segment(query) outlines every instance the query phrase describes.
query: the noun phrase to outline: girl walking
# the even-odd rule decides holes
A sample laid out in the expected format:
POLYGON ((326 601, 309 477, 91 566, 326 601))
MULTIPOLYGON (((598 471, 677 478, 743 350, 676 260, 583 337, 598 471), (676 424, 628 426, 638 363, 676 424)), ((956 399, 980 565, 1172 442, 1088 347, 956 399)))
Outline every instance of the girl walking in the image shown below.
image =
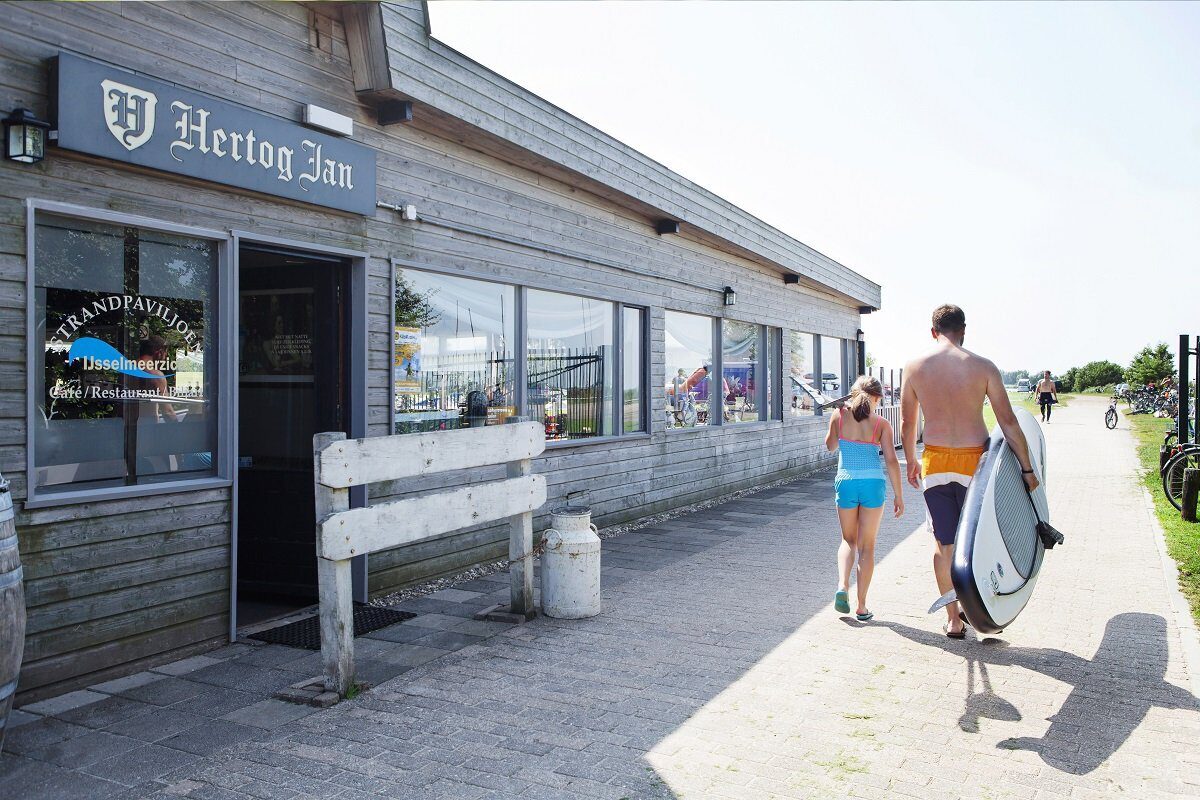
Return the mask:
POLYGON ((835 497, 842 534, 839 550, 839 588, 835 595, 834 608, 843 615, 850 612, 848 597, 851 571, 857 562, 857 600, 856 619, 866 621, 874 617, 865 604, 874 565, 874 549, 885 500, 885 475, 880 459, 881 451, 893 490, 894 516, 901 517, 904 509, 900 471, 891 424, 875 412, 884 390, 878 379, 861 375, 854 384, 847 402, 830 421, 826 442, 827 448, 839 454, 838 467, 834 482, 835 497))

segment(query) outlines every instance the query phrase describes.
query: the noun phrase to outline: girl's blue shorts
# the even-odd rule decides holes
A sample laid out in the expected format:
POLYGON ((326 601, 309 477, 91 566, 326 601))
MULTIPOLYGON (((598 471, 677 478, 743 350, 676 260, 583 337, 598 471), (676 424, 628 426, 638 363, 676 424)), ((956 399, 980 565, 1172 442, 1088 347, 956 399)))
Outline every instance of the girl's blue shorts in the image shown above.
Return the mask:
POLYGON ((885 487, 886 483, 885 479, 861 478, 843 478, 834 481, 836 504, 838 508, 851 509, 860 506, 867 508, 878 508, 884 505, 886 492, 885 487))

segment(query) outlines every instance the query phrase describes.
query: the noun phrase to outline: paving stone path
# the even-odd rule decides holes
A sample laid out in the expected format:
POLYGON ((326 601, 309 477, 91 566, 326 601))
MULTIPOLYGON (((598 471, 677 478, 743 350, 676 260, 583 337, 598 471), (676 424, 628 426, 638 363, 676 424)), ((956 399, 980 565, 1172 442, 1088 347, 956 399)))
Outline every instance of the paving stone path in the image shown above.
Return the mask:
POLYGON ((28 708, 0 761, 0 796, 26 798, 193 798, 200 800, 339 798, 801 798, 886 797, 1019 799, 1200 797, 1200 665, 1196 637, 1141 489, 1129 430, 1102 427, 1103 403, 1083 398, 1058 411, 1049 427, 1051 508, 1068 544, 1048 555, 1039 590, 1024 615, 1002 636, 953 642, 940 635, 940 618, 922 613, 935 596, 920 498, 910 495, 906 518, 886 521, 879 542, 871 624, 840 617, 830 607, 838 532, 826 473, 605 541, 605 613, 590 620, 489 627, 468 618, 504 590, 494 575, 404 605, 422 616, 357 641, 366 671, 380 686, 324 712, 268 699, 272 691, 316 672, 316 655, 277 646, 238 645, 28 708))

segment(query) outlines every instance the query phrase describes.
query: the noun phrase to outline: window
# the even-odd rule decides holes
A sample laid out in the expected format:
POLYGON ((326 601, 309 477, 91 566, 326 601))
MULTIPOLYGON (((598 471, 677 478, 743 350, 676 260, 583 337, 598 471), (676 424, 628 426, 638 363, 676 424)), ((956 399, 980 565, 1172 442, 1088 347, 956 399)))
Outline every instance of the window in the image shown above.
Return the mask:
POLYGON ((398 270, 395 286, 394 381, 395 434, 500 424, 515 416, 543 423, 548 442, 576 441, 646 431, 645 372, 646 332, 645 309, 592 298, 411 269, 398 270), (517 349, 518 334, 525 337, 524 350, 517 349))
POLYGON ((623 431, 628 433, 645 431, 644 392, 644 310, 625 306, 622 310, 622 382, 623 386, 622 419, 623 431))
POLYGON ((732 424, 759 420, 763 417, 758 395, 761 389, 762 371, 760 340, 762 333, 762 326, 731 320, 722 320, 722 385, 721 389, 724 405, 724 422, 732 424))
POLYGON ((795 331, 788 331, 788 338, 790 369, 787 382, 788 412, 789 416, 806 416, 816 413, 816 406, 828 401, 818 388, 814 373, 814 338, 812 334, 795 331))
POLYGON ((217 241, 39 213, 35 227, 34 320, 43 346, 36 348, 32 373, 35 408, 31 487, 35 493, 148 484, 215 475, 218 456, 218 355, 217 336, 219 257, 217 241))
POLYGON ((614 391, 614 307, 612 303, 573 295, 531 289, 527 291, 527 326, 528 414, 531 419, 544 421, 547 441, 582 439, 612 434, 614 391))
POLYGON ((844 363, 843 374, 845 377, 846 392, 848 393, 850 388, 858 376, 857 341, 854 339, 843 340, 844 358, 844 363))
POLYGON ((713 347, 713 318, 672 311, 666 311, 665 316, 665 352, 666 380, 665 393, 668 428, 676 428, 703 426, 708 424, 713 347))
POLYGON ((394 433, 408 433, 500 424, 516 413, 514 348, 515 340, 515 288, 506 285, 406 269, 396 276, 393 360, 394 410, 394 433))
POLYGON ((767 327, 766 332, 766 368, 767 386, 766 390, 767 400, 767 419, 775 420, 782 419, 780 396, 781 354, 781 336, 782 332, 779 328, 767 327))
POLYGON ((841 339, 827 336, 821 336, 821 382, 820 387, 822 392, 834 398, 845 395, 848 389, 845 385, 843 370, 844 366, 843 343, 841 339))

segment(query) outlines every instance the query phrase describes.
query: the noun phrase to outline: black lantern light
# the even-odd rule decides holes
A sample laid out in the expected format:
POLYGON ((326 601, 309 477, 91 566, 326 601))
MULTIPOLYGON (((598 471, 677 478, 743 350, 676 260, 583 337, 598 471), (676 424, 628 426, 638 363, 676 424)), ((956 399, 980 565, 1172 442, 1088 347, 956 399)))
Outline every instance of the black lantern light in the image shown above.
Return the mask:
POLYGON ((5 148, 5 157, 10 160, 31 164, 44 160, 46 135, 50 127, 49 123, 39 119, 28 109, 18 108, 11 112, 3 121, 5 148))
POLYGON ((727 306, 733 306, 736 302, 736 293, 732 286, 727 286, 723 289, 724 305, 727 306))

